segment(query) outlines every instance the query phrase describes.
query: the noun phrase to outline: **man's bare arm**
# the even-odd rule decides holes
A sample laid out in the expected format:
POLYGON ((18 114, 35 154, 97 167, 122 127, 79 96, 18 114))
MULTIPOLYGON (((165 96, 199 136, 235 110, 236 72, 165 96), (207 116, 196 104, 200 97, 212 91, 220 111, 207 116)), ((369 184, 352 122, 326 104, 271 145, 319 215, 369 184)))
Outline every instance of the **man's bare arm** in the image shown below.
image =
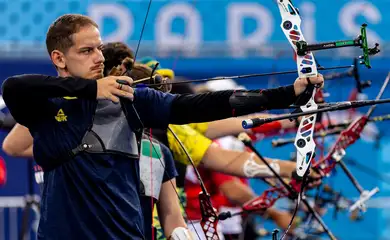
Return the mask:
MULTIPOLYGON (((214 139, 230 135, 237 135, 242 132, 253 133, 252 129, 244 129, 241 122, 249 118, 265 118, 275 116, 270 114, 254 114, 242 117, 230 118, 214 121, 208 123, 208 128, 204 134, 207 138, 214 139)), ((282 120, 278 122, 278 129, 267 129, 273 131, 279 131, 283 129, 295 128, 295 122, 288 120, 282 120)), ((272 128, 276 128, 274 126, 275 124, 273 124, 272 128)))
POLYGON ((159 201, 157 204, 158 215, 160 220, 161 225, 164 231, 165 236, 170 236, 175 228, 180 227, 188 228, 184 220, 180 210, 180 205, 179 200, 175 192, 175 188, 173 188, 171 182, 176 186, 176 182, 174 178, 170 181, 167 181, 164 183, 162 185, 159 197, 159 201))
POLYGON ((229 201, 239 206, 242 206, 247 202, 251 200, 256 197, 256 195, 252 190, 251 188, 246 185, 237 178, 235 178, 230 181, 227 181, 223 183, 223 184, 219 186, 219 189, 223 195, 227 197, 229 201))
MULTIPOLYGON (((227 150, 220 147, 213 143, 207 150, 205 154, 202 159, 202 162, 206 168, 207 168, 227 174, 235 176, 252 178, 255 177, 272 177, 274 176, 258 157, 248 152, 237 151, 231 150, 227 150)), ((266 158, 267 162, 271 164, 278 173, 283 177, 291 177, 292 172, 295 170, 295 163, 290 161, 283 161, 266 158)))
POLYGON ((33 139, 28 129, 22 125, 18 124, 17 123, 14 127, 6 137, 3 142, 2 147, 3 151, 8 155, 16 157, 25 157, 29 158, 33 157, 33 139))

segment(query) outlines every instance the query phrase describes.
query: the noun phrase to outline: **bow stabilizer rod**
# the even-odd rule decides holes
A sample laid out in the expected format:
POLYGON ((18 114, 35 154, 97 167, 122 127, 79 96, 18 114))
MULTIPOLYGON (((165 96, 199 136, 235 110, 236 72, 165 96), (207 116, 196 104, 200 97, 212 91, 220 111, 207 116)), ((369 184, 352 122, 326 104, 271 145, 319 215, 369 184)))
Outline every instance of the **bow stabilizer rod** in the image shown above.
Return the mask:
POLYGON ((390 103, 390 98, 386 99, 372 100, 350 101, 346 101, 337 103, 330 103, 322 105, 324 107, 314 110, 303 112, 288 114, 286 114, 279 116, 267 118, 254 118, 245 120, 241 123, 244 129, 248 129, 252 128, 268 123, 275 121, 283 120, 288 119, 293 119, 297 118, 301 116, 309 115, 324 112, 337 111, 349 109, 375 105, 379 104, 390 103))
MULTIPOLYGON (((164 83, 148 84, 141 85, 144 87, 154 87, 169 84, 178 84, 193 83, 204 82, 220 80, 233 79, 242 79, 259 77, 263 77, 277 75, 293 74, 299 72, 296 70, 288 70, 284 71, 272 72, 265 73, 245 74, 246 75, 225 76, 209 78, 198 79, 185 81, 172 81, 164 83)), ((324 67, 318 67, 319 72, 320 71, 324 71, 340 69, 352 68, 355 66, 353 65, 344 65, 344 66, 324 67)), ((149 78, 144 78, 146 79, 140 79, 144 81, 151 79, 149 78)), ((139 79, 138 82, 140 81, 139 79)))
POLYGON ((304 41, 296 41, 297 53, 300 56, 304 56, 309 52, 336 48, 349 47, 358 47, 362 48, 363 54, 358 58, 361 59, 360 64, 364 65, 368 68, 371 68, 369 56, 374 55, 380 52, 379 45, 377 42, 375 45, 375 47, 371 48, 368 47, 367 34, 366 30, 367 24, 362 24, 361 29, 361 33, 356 39, 350 40, 345 40, 330 42, 321 43, 313 44, 309 44, 304 41))
MULTIPOLYGON (((343 128, 336 128, 326 131, 320 131, 314 134, 313 133, 313 138, 317 138, 324 137, 332 135, 339 134, 345 129, 343 128)), ((289 144, 293 144, 295 142, 295 138, 287 138, 289 139, 283 138, 279 138, 281 139, 276 139, 272 140, 272 146, 275 147, 281 147, 289 144)))
MULTIPOLYGON (((325 137, 337 134, 339 134, 352 123, 352 121, 348 121, 343 123, 337 124, 332 124, 332 129, 329 129, 325 131, 321 131, 314 134, 313 136, 314 138, 325 137)), ((275 147, 279 147, 294 143, 295 139, 296 138, 281 138, 273 140, 272 141, 272 146, 275 147)), ((390 113, 386 115, 380 116, 376 116, 369 119, 368 122, 379 122, 383 121, 390 120, 390 113)))

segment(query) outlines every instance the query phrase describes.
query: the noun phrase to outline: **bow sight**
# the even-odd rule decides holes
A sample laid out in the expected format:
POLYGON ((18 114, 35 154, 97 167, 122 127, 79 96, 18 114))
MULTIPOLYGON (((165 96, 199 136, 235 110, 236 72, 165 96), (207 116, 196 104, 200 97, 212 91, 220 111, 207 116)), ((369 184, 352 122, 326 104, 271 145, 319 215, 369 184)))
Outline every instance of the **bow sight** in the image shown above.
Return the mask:
POLYGON ((361 47, 363 51, 363 55, 359 56, 359 59, 363 59, 359 63, 363 65, 364 64, 367 68, 371 68, 369 57, 370 55, 374 55, 380 52, 379 45, 377 42, 375 45, 375 47, 371 48, 368 47, 367 34, 366 30, 367 24, 362 24, 361 29, 361 33, 356 39, 350 40, 344 40, 332 42, 319 43, 315 44, 309 44, 305 41, 296 41, 297 53, 298 56, 305 56, 309 52, 328 49, 337 48, 356 46, 357 47, 361 47))

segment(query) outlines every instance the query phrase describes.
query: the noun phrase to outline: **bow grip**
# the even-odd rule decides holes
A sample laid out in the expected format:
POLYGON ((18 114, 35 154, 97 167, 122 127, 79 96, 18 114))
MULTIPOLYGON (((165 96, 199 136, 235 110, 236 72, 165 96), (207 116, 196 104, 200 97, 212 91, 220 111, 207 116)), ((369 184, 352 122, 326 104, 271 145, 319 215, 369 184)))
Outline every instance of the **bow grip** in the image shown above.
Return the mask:
POLYGON ((310 99, 313 95, 313 92, 315 88, 315 85, 310 83, 309 83, 304 92, 299 95, 294 105, 301 106, 306 104, 310 99))

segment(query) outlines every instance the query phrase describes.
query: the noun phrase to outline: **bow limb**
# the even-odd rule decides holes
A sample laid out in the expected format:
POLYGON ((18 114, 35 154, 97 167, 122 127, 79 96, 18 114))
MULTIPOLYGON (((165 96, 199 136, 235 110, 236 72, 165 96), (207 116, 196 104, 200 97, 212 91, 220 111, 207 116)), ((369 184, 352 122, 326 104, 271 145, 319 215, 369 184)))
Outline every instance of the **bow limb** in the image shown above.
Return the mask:
MULTIPOLYGON (((216 211, 212 206, 210 196, 193 161, 188 152, 180 140, 174 132, 168 126, 168 130, 170 131, 185 153, 190 163, 193 167, 199 181, 202 191, 199 195, 199 199, 201 208, 202 219, 201 220, 202 229, 205 235, 207 240, 220 240, 217 231, 218 217, 216 211)), ((152 1, 153 0, 149 0, 149 2, 142 28, 135 54, 134 61, 135 63, 139 49, 143 34, 146 24, 151 5, 152 1)), ((176 189, 175 189, 177 196, 180 197, 176 189)), ((138 114, 136 114, 139 121, 142 122, 138 116, 138 114)), ((160 158, 159 159, 162 165, 162 162, 160 158)), ((184 207, 183 203, 179 200, 184 207)), ((160 86, 165 84, 159 84, 160 86)), ((136 111, 135 107, 134 109, 135 113, 136 111)), ((194 232, 196 229, 194 226, 194 232)), ((171 84, 170 82, 166 84, 171 84)), ((191 222, 192 226, 194 224, 191 222)), ((198 233, 196 232, 199 237, 198 233)))
MULTIPOLYGON (((313 111, 318 109, 315 99, 316 93, 316 89, 314 85, 310 84, 309 77, 318 76, 317 65, 313 54, 309 51, 303 54, 298 54, 297 43, 306 43, 305 39, 301 30, 301 20, 298 9, 293 4, 291 0, 279 0, 277 1, 282 20, 281 28, 296 55, 296 60, 299 78, 306 78, 309 84, 305 92, 301 94, 300 98, 305 98, 310 97, 308 101, 303 103, 301 99, 298 99, 301 112, 313 111)), ((299 193, 297 197, 296 207, 288 228, 283 235, 282 239, 286 236, 292 224, 300 203, 306 180, 311 162, 315 155, 316 144, 313 137, 317 115, 317 113, 303 116, 299 125, 294 144, 297 150, 296 171, 297 178, 300 182, 301 180, 299 193)))
POLYGON ((217 229, 217 225, 219 220, 216 209, 212 205, 210 195, 207 190, 199 172, 197 169, 195 164, 190 155, 183 144, 172 129, 169 126, 168 129, 172 134, 181 147, 188 159, 194 170, 199 183, 202 190, 199 194, 199 200, 201 211, 201 216, 202 216, 200 224, 207 240, 219 240, 217 229))
MULTIPOLYGON (((301 30, 301 20, 298 9, 294 7, 291 0, 278 0, 278 5, 282 19, 281 27, 287 39, 297 55, 297 59, 296 59, 299 77, 304 78, 315 76, 318 74, 316 62, 312 53, 310 52, 303 56, 298 55, 296 43, 300 40, 306 42, 301 30)), ((295 146, 297 150, 297 169, 296 169, 298 176, 303 177, 308 169, 315 152, 315 143, 313 140, 313 135, 317 114, 311 114, 313 115, 304 116, 300 122, 295 140, 295 146)), ((304 112, 310 110, 315 110, 318 108, 314 99, 316 92, 313 85, 309 85, 306 94, 311 95, 309 101, 299 108, 304 112)))
MULTIPOLYGON (((285 71, 272 72, 264 73, 258 73, 252 74, 238 75, 219 77, 207 78, 190 80, 173 82, 171 81, 163 83, 147 84, 145 84, 145 87, 159 87, 163 85, 174 85, 178 84, 195 83, 224 80, 229 79, 243 79, 256 78, 268 76, 284 75, 297 73, 297 70, 289 70, 285 71)), ((322 71, 329 70, 344 69, 353 67, 353 65, 344 65, 346 66, 342 66, 326 67, 328 68, 322 67, 318 67, 318 70, 322 71)))
MULTIPOLYGON (((200 203, 203 208, 207 209, 207 213, 202 211, 202 218, 201 225, 202 223, 202 229, 207 237, 208 240, 219 240, 216 229, 218 218, 215 218, 216 214, 215 209, 213 209, 211 203, 210 196, 207 191, 202 180, 201 181, 200 175, 195 166, 191 158, 183 145, 179 139, 173 131, 169 128, 168 128, 172 133, 175 138, 178 142, 186 154, 197 175, 199 181, 203 192, 200 193, 200 203), (207 235, 207 230, 214 228, 216 230, 211 234, 207 235), (209 224, 206 231, 204 226, 209 224)), ((133 112, 129 113, 130 112, 125 111, 125 115, 127 119, 133 118, 137 120, 142 128, 137 129, 136 133, 139 137, 142 133, 144 124, 140 118, 138 113, 136 109, 133 104, 133 112), (131 117, 128 115, 132 115, 131 117)), ((143 34, 152 2, 152 0, 149 0, 148 7, 144 19, 142 28, 136 49, 134 57, 134 63, 136 60, 142 39, 143 34)), ((185 209, 183 202, 180 200, 180 196, 171 180, 170 181, 175 192, 179 199, 180 204, 182 205, 183 209, 185 209)), ((167 173, 165 165, 159 156, 158 159, 162 165, 164 169, 165 173, 167 173)), ((150 142, 153 147, 153 151, 157 152, 151 140, 150 138, 150 142)), ((133 71, 132 67, 131 69, 127 69, 126 74, 129 75, 128 71, 133 71)), ((194 226, 194 230, 200 239, 199 235, 194 226)), ((164 85, 163 83, 158 86, 164 85)), ((123 104, 122 100, 121 102, 122 106, 123 104)), ((121 107, 125 110, 126 108, 121 107)), ((194 224, 191 222, 192 226, 194 224)))

